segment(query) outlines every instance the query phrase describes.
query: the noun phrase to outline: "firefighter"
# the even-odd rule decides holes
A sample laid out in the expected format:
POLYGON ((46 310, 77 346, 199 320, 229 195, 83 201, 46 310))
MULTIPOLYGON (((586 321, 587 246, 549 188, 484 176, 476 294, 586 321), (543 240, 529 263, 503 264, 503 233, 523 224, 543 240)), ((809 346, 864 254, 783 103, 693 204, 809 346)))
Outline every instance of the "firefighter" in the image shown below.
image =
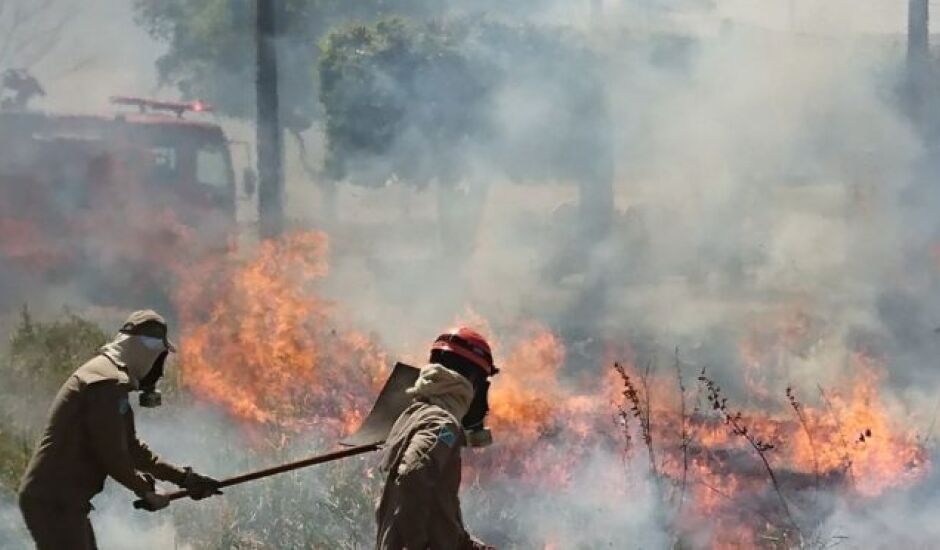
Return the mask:
POLYGON ((89 500, 103 489, 105 478, 111 477, 141 498, 146 510, 155 511, 167 507, 169 500, 155 491, 154 478, 171 482, 185 489, 197 500, 219 493, 216 480, 164 462, 137 438, 129 395, 131 391, 140 391, 139 404, 145 407, 159 406, 161 400, 155 384, 161 378, 168 353, 175 352, 175 347, 167 337, 167 323, 155 311, 145 310, 132 313, 114 339, 99 350, 99 354, 76 370, 61 387, 52 404, 47 425, 29 464, 20 486, 19 503, 27 526, 39 550, 68 549, 87 550, 96 548, 95 537, 88 515, 92 508, 89 500))
POLYGON ((490 377, 499 372, 494 365, 489 344, 480 334, 470 328, 459 328, 440 335, 432 346, 429 365, 423 367, 414 386, 407 391, 414 400, 397 420, 387 438, 380 469, 386 478, 376 513, 378 527, 377 550, 481 550, 491 548, 468 534, 463 523, 458 495, 461 476, 461 446, 486 446, 493 441, 484 423, 488 409, 487 396, 490 377))

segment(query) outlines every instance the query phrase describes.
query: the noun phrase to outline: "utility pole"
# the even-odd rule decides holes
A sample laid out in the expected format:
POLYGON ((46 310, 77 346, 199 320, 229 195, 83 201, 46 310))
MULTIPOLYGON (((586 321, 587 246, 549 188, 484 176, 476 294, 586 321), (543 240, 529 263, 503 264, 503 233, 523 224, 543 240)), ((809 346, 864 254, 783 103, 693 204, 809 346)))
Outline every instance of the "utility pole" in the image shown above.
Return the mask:
POLYGON ((789 30, 792 34, 796 32, 796 9, 795 0, 788 0, 788 20, 789 30))
POLYGON ((283 0, 257 0, 256 26, 257 70, 256 90, 257 96, 257 118, 256 122, 259 187, 258 193, 260 234, 262 239, 278 237, 284 229, 283 197, 284 193, 283 160, 283 135, 280 118, 278 86, 278 65, 276 41, 279 37, 280 5, 283 0))
POLYGON ((921 121, 924 114, 927 84, 929 79, 929 0, 908 0, 907 74, 908 88, 908 96, 910 112, 916 121, 921 121))

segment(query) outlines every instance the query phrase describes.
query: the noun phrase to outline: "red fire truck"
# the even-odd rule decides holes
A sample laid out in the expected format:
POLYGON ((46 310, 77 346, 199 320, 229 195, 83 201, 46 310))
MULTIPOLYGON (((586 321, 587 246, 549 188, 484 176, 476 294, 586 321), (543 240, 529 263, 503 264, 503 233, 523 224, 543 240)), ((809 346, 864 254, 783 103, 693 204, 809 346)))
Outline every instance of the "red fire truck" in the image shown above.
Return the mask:
POLYGON ((131 97, 112 97, 119 112, 110 116, 54 114, 18 108, 0 109, 0 287, 8 299, 19 285, 31 283, 78 285, 92 301, 143 300, 156 294, 167 295, 171 263, 185 264, 185 258, 225 247, 236 235, 236 186, 228 142, 219 124, 187 117, 211 110, 204 102, 170 102, 131 97))

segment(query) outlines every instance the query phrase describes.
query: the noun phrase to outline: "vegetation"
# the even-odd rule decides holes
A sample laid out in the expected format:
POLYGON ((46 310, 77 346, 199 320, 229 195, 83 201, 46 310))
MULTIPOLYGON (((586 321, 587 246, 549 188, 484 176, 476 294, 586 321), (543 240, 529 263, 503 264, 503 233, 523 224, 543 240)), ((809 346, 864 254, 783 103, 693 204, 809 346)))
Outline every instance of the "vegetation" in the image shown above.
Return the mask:
POLYGON ((58 319, 48 322, 36 322, 24 306, 19 322, 10 337, 7 357, 0 358, 0 386, 3 390, 3 399, 0 407, 0 492, 12 492, 22 474, 43 424, 45 411, 38 403, 49 403, 59 387, 72 370, 92 356, 107 340, 107 335, 95 324, 67 311, 58 319))
MULTIPOLYGON (((134 6, 138 23, 148 30, 153 37, 167 44, 168 50, 158 61, 157 69, 163 82, 178 87, 185 97, 207 99, 226 114, 238 117, 254 118, 254 95, 251 86, 255 73, 254 2, 247 0, 209 0, 198 2, 183 0, 135 0, 134 6)), ((436 12, 437 3, 430 0, 360 0, 352 3, 339 0, 287 0, 284 4, 280 53, 284 67, 292 67, 280 73, 282 113, 287 128, 297 131, 307 128, 318 114, 318 101, 312 66, 317 60, 319 39, 337 24, 394 14, 413 15, 436 12)))
POLYGON ((521 182, 569 181, 580 189, 580 210, 574 235, 580 251, 608 236, 613 212, 613 157, 604 86, 598 73, 603 62, 588 49, 584 37, 554 29, 471 18, 434 22, 416 22, 393 18, 366 25, 348 26, 332 31, 323 42, 317 70, 327 143, 325 174, 334 180, 343 179, 362 185, 384 185, 390 178, 420 187, 436 182, 442 245, 459 260, 467 254, 468 235, 474 235, 481 219, 487 186, 494 176, 521 182))
MULTIPOLYGON (((318 468, 316 472, 300 471, 228 490, 225 497, 196 503, 185 501, 174 504, 170 512, 178 543, 203 549, 258 548, 361 548, 369 546, 373 536, 372 521, 375 478, 365 475, 367 467, 364 459, 341 461, 318 468)), ((45 408, 69 373, 89 358, 107 341, 107 334, 94 323, 67 311, 53 321, 37 321, 24 307, 18 325, 12 330, 7 353, 0 361, 0 387, 4 393, 0 405, 0 547, 20 547, 27 533, 14 506, 16 489, 45 419, 45 408)), ((242 427, 189 422, 188 427, 220 443, 213 451, 214 461, 225 464, 226 471, 243 471, 293 459, 322 447, 326 442, 316 441, 308 448, 288 447, 289 435, 279 426, 270 426, 255 435, 255 445, 244 445, 242 427), (232 433, 220 438, 219 430, 232 429, 232 433)), ((186 424, 185 410, 192 397, 174 387, 172 376, 162 383, 170 422, 186 424)))
MULTIPOLYGON (((370 0, 352 3, 335 0, 292 0, 285 2, 280 44, 282 121, 297 138, 316 119, 323 117, 328 147, 324 169, 330 178, 344 178, 353 163, 359 169, 351 181, 361 184, 383 184, 392 177, 420 187, 429 183, 484 185, 491 174, 473 174, 480 171, 502 173, 521 181, 568 180, 580 185, 585 236, 593 239, 605 237, 612 212, 613 153, 600 63, 579 36, 555 28, 513 24, 512 14, 500 5, 500 13, 510 18, 497 22, 478 15, 450 17, 492 7, 487 2, 469 10, 454 3, 425 0, 370 0), (507 113, 524 106, 529 114, 504 127, 507 113)), ((185 97, 207 99, 225 114, 252 119, 255 68, 254 23, 253 2, 212 0, 206 2, 135 0, 136 21, 169 47, 157 64, 162 81, 178 87, 185 97)), ((466 202, 466 198, 445 196, 440 203, 466 202)), ((540 2, 533 2, 526 9, 538 9, 540 2)))
POLYGON ((0 69, 30 69, 48 57, 59 46, 64 27, 77 13, 78 3, 72 0, 0 0, 0 34, 3 38, 0 48, 0 69))
POLYGON ((457 169, 462 164, 480 161, 521 181, 569 179, 595 181, 610 162, 604 91, 598 71, 600 61, 585 47, 583 37, 556 29, 463 18, 442 23, 415 23, 396 18, 336 29, 324 41, 318 67, 320 98, 326 115, 330 162, 341 165, 345 155, 384 156, 406 140, 417 140, 422 149, 413 151, 435 161, 437 170, 421 170, 422 159, 403 155, 412 166, 395 165, 396 175, 405 180, 417 178, 419 183, 430 177, 447 180, 467 177, 457 169), (501 110, 522 108, 524 103, 536 111, 529 116, 520 116, 508 127, 501 118, 510 114, 501 110))
MULTIPOLYGON (((732 406, 719 384, 702 368, 693 392, 686 387, 677 348, 675 357, 676 393, 674 400, 658 393, 659 404, 653 404, 653 386, 668 393, 667 379, 654 374, 655 363, 651 359, 640 373, 621 363, 614 363, 613 367, 622 385, 617 417, 626 455, 634 454, 637 436, 648 454, 650 474, 661 509, 660 524, 673 538, 672 547, 678 550, 699 546, 690 542, 705 531, 696 515, 703 512, 685 504, 691 492, 706 490, 716 498, 717 506, 708 509, 706 521, 717 527, 712 542, 720 545, 757 544, 741 537, 755 537, 761 548, 822 550, 839 546, 847 537, 832 531, 825 521, 831 512, 830 503, 806 495, 816 496, 823 480, 820 472, 814 435, 804 407, 791 387, 785 390, 787 401, 809 442, 813 465, 811 474, 790 467, 786 461, 775 461, 772 455, 779 447, 789 444, 783 431, 773 429, 777 422, 765 422, 773 416, 748 414, 732 406), (716 444, 714 435, 726 430, 732 438, 716 444), (767 490, 759 489, 760 472, 765 473, 769 486, 767 490), (756 469, 743 466, 749 458, 761 465, 756 469), (712 475, 717 475, 726 485, 713 485, 712 475), (753 531, 734 529, 733 525, 750 525, 753 531)), ((848 461, 843 469, 835 469, 825 473, 826 489, 834 493, 852 488, 848 461)), ((872 433, 866 428, 860 435, 860 445, 872 433)), ((851 450, 844 444, 847 455, 851 450)))
POLYGON ((382 185, 392 173, 405 181, 423 185, 434 179, 448 184, 461 177, 460 162, 467 139, 479 136, 485 125, 484 102, 492 76, 492 68, 462 52, 463 44, 453 28, 432 24, 417 25, 395 17, 372 25, 357 25, 332 32, 324 42, 319 64, 320 96, 326 115, 326 130, 329 146, 326 168, 329 175, 337 179, 345 176, 347 165, 357 159, 367 162, 389 154, 391 163, 371 183, 382 185))

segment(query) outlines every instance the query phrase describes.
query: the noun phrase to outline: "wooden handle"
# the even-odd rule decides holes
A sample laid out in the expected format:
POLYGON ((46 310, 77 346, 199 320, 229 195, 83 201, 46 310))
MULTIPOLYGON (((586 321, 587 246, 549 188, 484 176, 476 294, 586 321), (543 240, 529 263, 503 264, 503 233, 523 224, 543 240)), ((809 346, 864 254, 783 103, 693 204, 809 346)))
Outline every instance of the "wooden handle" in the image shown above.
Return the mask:
MULTIPOLYGON (((293 462, 250 472, 241 475, 220 480, 219 488, 224 488, 298 469, 341 459, 378 450, 382 442, 356 446, 324 454, 317 455, 293 462)), ((168 493, 164 495, 171 501, 189 496, 189 492, 184 489, 168 493)), ((134 508, 141 509, 146 505, 142 499, 134 502, 134 508)))

